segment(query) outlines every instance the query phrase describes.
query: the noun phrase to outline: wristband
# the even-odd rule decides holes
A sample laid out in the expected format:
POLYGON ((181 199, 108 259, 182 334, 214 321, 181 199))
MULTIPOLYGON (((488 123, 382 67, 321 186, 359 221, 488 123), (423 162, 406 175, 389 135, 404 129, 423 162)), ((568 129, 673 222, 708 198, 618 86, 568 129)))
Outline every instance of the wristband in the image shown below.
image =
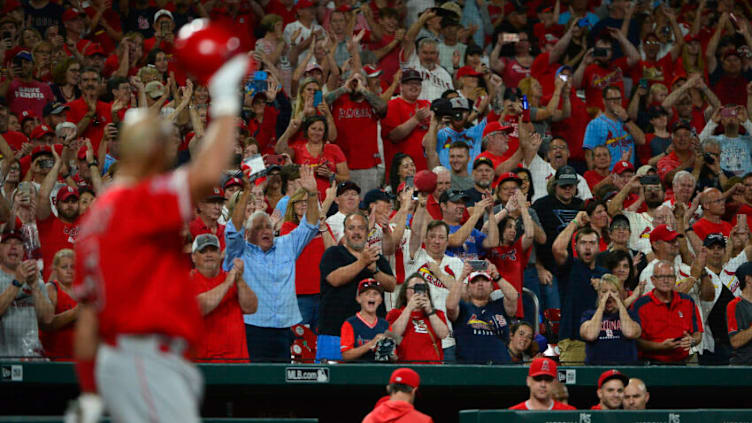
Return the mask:
POLYGON ((16 279, 13 279, 12 281, 12 285, 18 288, 20 288, 24 285, 21 282, 16 279))
POLYGON ((432 309, 431 312, 425 314, 430 317, 430 316, 435 315, 437 311, 435 310, 437 309, 432 309))
POLYGON ((75 363, 75 369, 82 392, 89 392, 93 393, 97 392, 96 385, 94 373, 94 360, 80 360, 75 363))

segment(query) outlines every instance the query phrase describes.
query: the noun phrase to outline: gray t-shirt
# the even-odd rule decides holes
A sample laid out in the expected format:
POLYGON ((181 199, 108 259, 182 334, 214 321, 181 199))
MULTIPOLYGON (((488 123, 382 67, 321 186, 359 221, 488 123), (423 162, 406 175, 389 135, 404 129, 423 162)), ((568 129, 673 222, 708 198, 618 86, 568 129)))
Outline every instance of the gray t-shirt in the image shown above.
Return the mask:
POLYGON ((474 187, 474 182, 471 176, 462 177, 452 174, 451 177, 451 190, 466 191, 474 187))
MULTIPOLYGON (((31 291, 28 285, 24 284, 4 314, 0 316, 0 358, 11 357, 41 357, 43 353, 43 348, 39 339, 37 318, 31 291)), ((4 292, 11 284, 15 276, 0 270, 0 292, 4 292)), ((44 295, 46 295, 46 290, 41 281, 38 281, 44 295)))
MULTIPOLYGON (((727 307, 727 317, 734 320, 727 320, 729 336, 735 335, 739 332, 749 328, 752 324, 752 303, 741 297, 737 297, 735 300, 731 301, 727 307)), ((734 350, 730 359, 730 364, 735 365, 748 365, 752 364, 752 341, 734 350)))

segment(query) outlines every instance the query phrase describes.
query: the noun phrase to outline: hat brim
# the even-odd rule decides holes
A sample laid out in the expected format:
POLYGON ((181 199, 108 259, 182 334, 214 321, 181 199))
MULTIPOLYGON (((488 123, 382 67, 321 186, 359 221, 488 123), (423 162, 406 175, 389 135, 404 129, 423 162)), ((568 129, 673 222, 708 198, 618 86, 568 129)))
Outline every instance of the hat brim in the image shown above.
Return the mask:
POLYGON ((626 375, 622 374, 614 374, 605 378, 600 384, 598 389, 599 389, 607 382, 613 379, 618 379, 622 381, 625 387, 629 384, 629 379, 626 375))
POLYGON ((544 376, 548 376, 552 378, 556 379, 556 376, 551 373, 552 372, 543 371, 539 371, 528 375, 531 377, 544 376))
POLYGON ((573 181, 565 180, 567 181, 560 180, 556 180, 553 182, 555 185, 562 186, 573 185, 577 185, 579 181, 577 180, 573 181))

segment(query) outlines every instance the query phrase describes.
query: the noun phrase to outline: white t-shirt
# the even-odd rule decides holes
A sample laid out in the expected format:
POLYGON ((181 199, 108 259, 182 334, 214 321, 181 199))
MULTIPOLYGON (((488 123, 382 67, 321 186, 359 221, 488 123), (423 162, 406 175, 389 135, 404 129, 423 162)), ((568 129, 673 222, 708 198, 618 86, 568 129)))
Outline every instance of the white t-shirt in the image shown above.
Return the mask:
POLYGON ((650 242, 650 234, 653 229, 653 218, 646 212, 639 213, 631 211, 625 210, 621 212, 629 220, 631 232, 629 243, 629 248, 641 252, 646 255, 652 252, 652 248, 650 242))
MULTIPOLYGON (((309 38, 313 32, 316 32, 320 30, 322 35, 326 34, 323 28, 315 22, 312 23, 310 28, 306 28, 300 21, 297 20, 286 25, 283 32, 283 37, 288 44, 294 43, 299 44, 309 38), (302 30, 296 40, 291 40, 292 35, 299 29, 302 30)), ((308 48, 299 54, 298 63, 299 64, 303 62, 308 52, 308 48)), ((316 41, 314 38, 309 49, 313 46, 316 41)), ((313 58, 311 60, 315 61, 313 58)))
MULTIPOLYGON (((550 179, 554 177, 556 172, 550 164, 536 154, 528 167, 531 173, 534 193, 532 200, 534 202, 538 199, 548 195, 547 185, 550 179)), ((578 174, 578 181, 576 197, 584 201, 593 197, 588 185, 584 177, 578 174)))
POLYGON ((401 68, 412 68, 418 71, 423 77, 421 93, 419 99, 431 101, 440 98, 443 92, 447 90, 454 89, 453 82, 451 75, 448 71, 438 64, 431 70, 424 67, 420 62, 417 54, 414 50, 407 62, 401 64, 401 68))
MULTIPOLYGON (((446 299, 449 293, 449 289, 437 278, 424 267, 429 262, 436 262, 428 254, 424 248, 420 248, 415 254, 415 257, 411 260, 409 256, 409 252, 405 251, 404 260, 406 278, 413 273, 420 271, 427 281, 432 301, 435 308, 446 313, 446 299)), ((463 264, 461 259, 444 255, 444 256, 439 266, 442 271, 452 277, 457 278, 461 275, 463 264)), ((453 337, 449 336, 442 340, 442 348, 448 348, 455 345, 455 341, 453 337)), ((452 327, 451 322, 447 321, 451 332, 452 327)))
POLYGON ((347 216, 341 212, 337 212, 337 213, 333 215, 326 219, 326 222, 329 226, 331 230, 333 237, 336 242, 339 242, 344 235, 344 220, 347 216))

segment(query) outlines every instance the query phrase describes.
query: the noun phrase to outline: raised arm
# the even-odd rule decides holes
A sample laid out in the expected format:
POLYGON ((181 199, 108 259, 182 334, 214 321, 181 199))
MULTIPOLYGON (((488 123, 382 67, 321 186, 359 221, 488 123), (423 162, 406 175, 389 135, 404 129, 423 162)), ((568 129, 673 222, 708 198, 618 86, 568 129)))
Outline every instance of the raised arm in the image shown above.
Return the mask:
POLYGON ((465 290, 465 285, 464 281, 471 272, 471 266, 466 262, 463 267, 462 273, 457 280, 457 283, 452 286, 446 300, 446 304, 447 316, 450 321, 454 321, 458 318, 460 309, 459 304, 465 290))
POLYGON ((554 258, 557 264, 561 265, 568 259, 569 255, 568 249, 574 233, 579 229, 581 224, 583 225, 588 223, 589 219, 587 213, 584 211, 580 211, 575 218, 570 221, 565 228, 556 238, 552 246, 552 250, 554 258))
POLYGON ((239 114, 241 105, 237 91, 244 76, 248 65, 248 58, 244 55, 239 55, 226 63, 217 71, 209 82, 209 90, 212 100, 209 112, 212 119, 202 143, 201 150, 197 156, 192 158, 188 168, 188 183, 192 199, 203 198, 216 184, 224 170, 228 168, 236 140, 235 134, 236 118, 239 114))
MULTIPOLYGON (((53 145, 51 149, 54 159, 54 164, 43 180, 38 194, 38 198, 36 214, 37 219, 41 221, 47 219, 51 213, 51 208, 49 199, 58 177, 62 163, 62 162, 53 145)), ((39 166, 38 164, 40 157, 32 163, 32 168, 39 166)))
POLYGON ((411 227, 412 228, 409 244, 409 258, 412 259, 415 257, 415 253, 420 249, 424 239, 427 225, 431 218, 426 208, 427 200, 427 195, 431 194, 420 193, 419 196, 418 205, 414 214, 411 227))

